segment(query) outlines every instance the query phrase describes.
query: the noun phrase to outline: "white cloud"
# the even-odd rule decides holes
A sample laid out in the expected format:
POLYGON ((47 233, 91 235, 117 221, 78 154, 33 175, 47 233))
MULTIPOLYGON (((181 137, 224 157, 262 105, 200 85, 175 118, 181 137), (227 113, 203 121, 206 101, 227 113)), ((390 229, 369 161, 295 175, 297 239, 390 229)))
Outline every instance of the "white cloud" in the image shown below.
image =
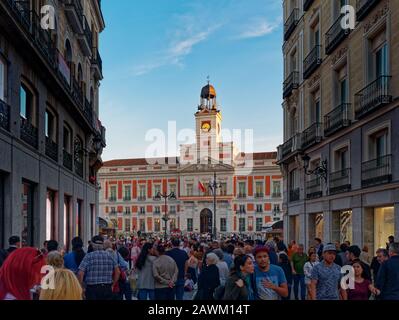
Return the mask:
POLYGON ((169 45, 168 49, 160 54, 153 62, 136 66, 134 70, 134 75, 138 76, 146 74, 154 70, 167 65, 175 65, 182 66, 182 61, 185 57, 191 53, 194 47, 198 44, 207 40, 211 34, 217 30, 221 25, 216 25, 205 30, 206 31, 193 32, 191 27, 188 26, 182 30, 187 30, 186 34, 181 35, 181 34, 176 33, 174 38, 169 45))
POLYGON ((253 38, 262 37, 271 33, 277 28, 279 27, 280 23, 280 21, 276 22, 270 22, 266 20, 261 20, 257 19, 251 24, 246 26, 244 31, 241 32, 238 37, 240 39, 246 39, 253 38))

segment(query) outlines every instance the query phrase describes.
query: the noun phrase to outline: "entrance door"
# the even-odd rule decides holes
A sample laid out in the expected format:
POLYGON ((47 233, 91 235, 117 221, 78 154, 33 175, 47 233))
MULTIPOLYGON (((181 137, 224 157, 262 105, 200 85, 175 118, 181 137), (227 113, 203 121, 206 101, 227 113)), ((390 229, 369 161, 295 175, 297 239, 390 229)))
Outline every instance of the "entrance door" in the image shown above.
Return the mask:
POLYGON ((212 233, 212 212, 208 209, 203 209, 200 215, 200 232, 203 233, 212 233))

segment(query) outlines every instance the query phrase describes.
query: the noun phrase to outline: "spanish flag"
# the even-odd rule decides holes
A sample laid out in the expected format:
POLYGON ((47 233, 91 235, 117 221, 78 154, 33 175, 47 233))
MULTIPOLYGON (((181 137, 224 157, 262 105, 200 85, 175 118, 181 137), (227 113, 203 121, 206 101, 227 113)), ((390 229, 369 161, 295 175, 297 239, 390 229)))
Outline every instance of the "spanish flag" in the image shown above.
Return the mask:
POLYGON ((207 192, 206 191, 206 189, 204 185, 201 181, 199 181, 198 186, 199 190, 203 193, 207 192))

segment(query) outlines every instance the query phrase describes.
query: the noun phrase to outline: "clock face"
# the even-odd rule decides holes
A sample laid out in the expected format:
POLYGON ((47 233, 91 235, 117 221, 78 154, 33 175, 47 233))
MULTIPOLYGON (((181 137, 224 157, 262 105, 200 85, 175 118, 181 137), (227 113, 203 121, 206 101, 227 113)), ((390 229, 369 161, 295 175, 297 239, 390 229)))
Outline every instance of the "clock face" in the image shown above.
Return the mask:
POLYGON ((203 122, 201 126, 201 129, 205 132, 209 132, 211 129, 211 124, 208 122, 203 122))

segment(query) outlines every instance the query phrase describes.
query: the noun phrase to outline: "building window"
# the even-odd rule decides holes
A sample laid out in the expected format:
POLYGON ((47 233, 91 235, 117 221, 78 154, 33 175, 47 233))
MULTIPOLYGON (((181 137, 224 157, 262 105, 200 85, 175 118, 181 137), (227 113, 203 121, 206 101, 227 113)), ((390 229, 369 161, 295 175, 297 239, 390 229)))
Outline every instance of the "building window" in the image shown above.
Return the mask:
POLYGON ((261 232, 262 230, 263 223, 263 219, 261 218, 256 218, 256 232, 261 232))
POLYGON ((111 209, 111 214, 116 214, 116 208, 114 207, 109 208, 111 209))
POLYGON ((139 199, 144 200, 145 200, 146 196, 146 186, 144 185, 140 185, 139 190, 139 199))
POLYGON ((117 191, 116 186, 110 186, 110 199, 108 200, 112 201, 116 201, 117 195, 117 191))
POLYGON ((124 200, 126 201, 130 201, 131 199, 131 186, 125 186, 124 189, 124 200))
POLYGON ((22 192, 21 196, 22 202, 22 207, 21 205, 22 210, 21 214, 22 220, 21 240, 29 246, 33 246, 35 237, 34 232, 34 189, 35 189, 34 185, 28 182, 22 182, 22 192))
POLYGON ((280 181, 273 181, 273 197, 280 197, 281 195, 281 185, 280 181))
POLYGON ((125 214, 127 215, 131 214, 131 212, 130 207, 125 207, 125 214))
POLYGON ((83 140, 78 136, 76 136, 74 143, 74 157, 75 171, 79 176, 83 178, 84 174, 84 160, 83 158, 84 154, 83 147, 84 149, 83 140))
POLYGON ((312 124, 317 123, 321 123, 322 111, 321 109, 320 94, 319 90, 315 91, 317 92, 312 93, 311 98, 311 107, 312 105, 310 112, 311 110, 311 120, 312 124))
POLYGON ((145 207, 140 207, 140 212, 141 214, 145 214, 145 207))
POLYGON ((193 184, 187 184, 186 186, 187 196, 193 196, 193 184))
POLYGON ((6 64, 4 60, 0 57, 0 100, 5 101, 6 91, 6 64))
POLYGON ((154 185, 154 195, 157 196, 159 192, 160 194, 161 192, 161 186, 159 185, 154 185))
POLYGON ((130 232, 131 230, 130 219, 126 218, 125 221, 125 232, 130 232))
POLYGON ((65 196, 64 199, 64 214, 63 218, 64 222, 64 226, 63 233, 64 231, 64 236, 63 241, 64 239, 64 246, 65 244, 68 250, 69 248, 71 243, 72 237, 72 225, 71 204, 71 199, 69 196, 65 196))
POLYGON ((220 231, 223 232, 227 232, 227 222, 226 218, 221 218, 220 221, 220 231))
POLYGON ((245 205, 239 205, 239 213, 246 213, 245 205))
POLYGON ((46 239, 55 239, 57 238, 56 231, 56 225, 58 225, 56 218, 57 217, 55 207, 56 193, 53 191, 49 190, 47 191, 46 206, 46 239))
POLYGON ((169 211, 169 213, 174 214, 176 213, 176 206, 170 206, 169 211))
POLYGON ((369 160, 379 159, 389 154, 389 142, 388 144, 389 137, 389 133, 388 128, 385 128, 369 136, 369 149, 368 147, 369 153, 369 160))
POLYGON ((145 232, 146 230, 145 223, 145 219, 140 219, 140 230, 141 232, 145 232))
POLYGON ((154 231, 156 232, 160 232, 160 226, 161 222, 160 219, 154 219, 154 231))
POLYGON ((83 201, 78 199, 76 203, 75 222, 75 236, 78 237, 82 237, 82 227, 83 209, 83 201))
POLYGON ((245 197, 246 195, 246 183, 244 182, 239 182, 239 197, 245 197))
POLYGON ((262 197, 264 192, 263 191, 263 182, 256 182, 256 197, 262 197))
POLYGON ((263 211, 263 205, 261 204, 257 204, 256 207, 256 212, 258 213, 262 213, 263 211))
POLYGON ((386 76, 389 74, 388 59, 388 48, 386 43, 385 42, 382 46, 375 51, 375 72, 376 78, 380 77, 381 76, 386 76))
POLYGON ((349 168, 349 155, 348 146, 347 146, 335 151, 335 160, 334 158, 335 164, 335 170, 337 171, 341 171, 345 169, 349 168))
POLYGON ((175 230, 176 228, 176 219, 174 218, 173 217, 170 221, 170 230, 171 232, 175 230))
POLYGON ((160 214, 160 208, 161 207, 157 206, 156 205, 154 213, 159 214, 160 214))
POLYGON ((193 219, 191 218, 187 218, 187 231, 189 232, 193 232, 193 219))
POLYGON ((176 185, 175 184, 171 184, 169 187, 170 192, 168 193, 172 193, 176 194, 176 185))
POLYGON ((220 195, 222 196, 226 196, 227 194, 227 183, 220 183, 220 195))
POLYGON ((279 214, 281 212, 280 209, 280 205, 278 204, 274 204, 273 207, 273 211, 275 214, 279 214))
POLYGON ((34 110, 34 96, 32 92, 24 85, 22 84, 20 88, 20 114, 23 119, 27 120, 31 123, 33 123, 34 110))
POLYGON ((246 230, 246 223, 245 218, 239 218, 239 232, 245 232, 246 230))
POLYGON ((51 111, 47 110, 46 109, 45 116, 45 136, 55 142, 56 142, 57 125, 56 118, 56 117, 51 111))
POLYGON ((340 241, 338 242, 343 243, 348 240, 351 244, 353 242, 352 223, 352 212, 353 211, 350 210, 346 211, 334 212, 332 222, 332 239, 334 239, 334 241, 340 241))
POLYGON ((72 138, 72 133, 71 129, 69 129, 67 125, 64 125, 63 132, 63 150, 70 154, 71 154, 72 138))

